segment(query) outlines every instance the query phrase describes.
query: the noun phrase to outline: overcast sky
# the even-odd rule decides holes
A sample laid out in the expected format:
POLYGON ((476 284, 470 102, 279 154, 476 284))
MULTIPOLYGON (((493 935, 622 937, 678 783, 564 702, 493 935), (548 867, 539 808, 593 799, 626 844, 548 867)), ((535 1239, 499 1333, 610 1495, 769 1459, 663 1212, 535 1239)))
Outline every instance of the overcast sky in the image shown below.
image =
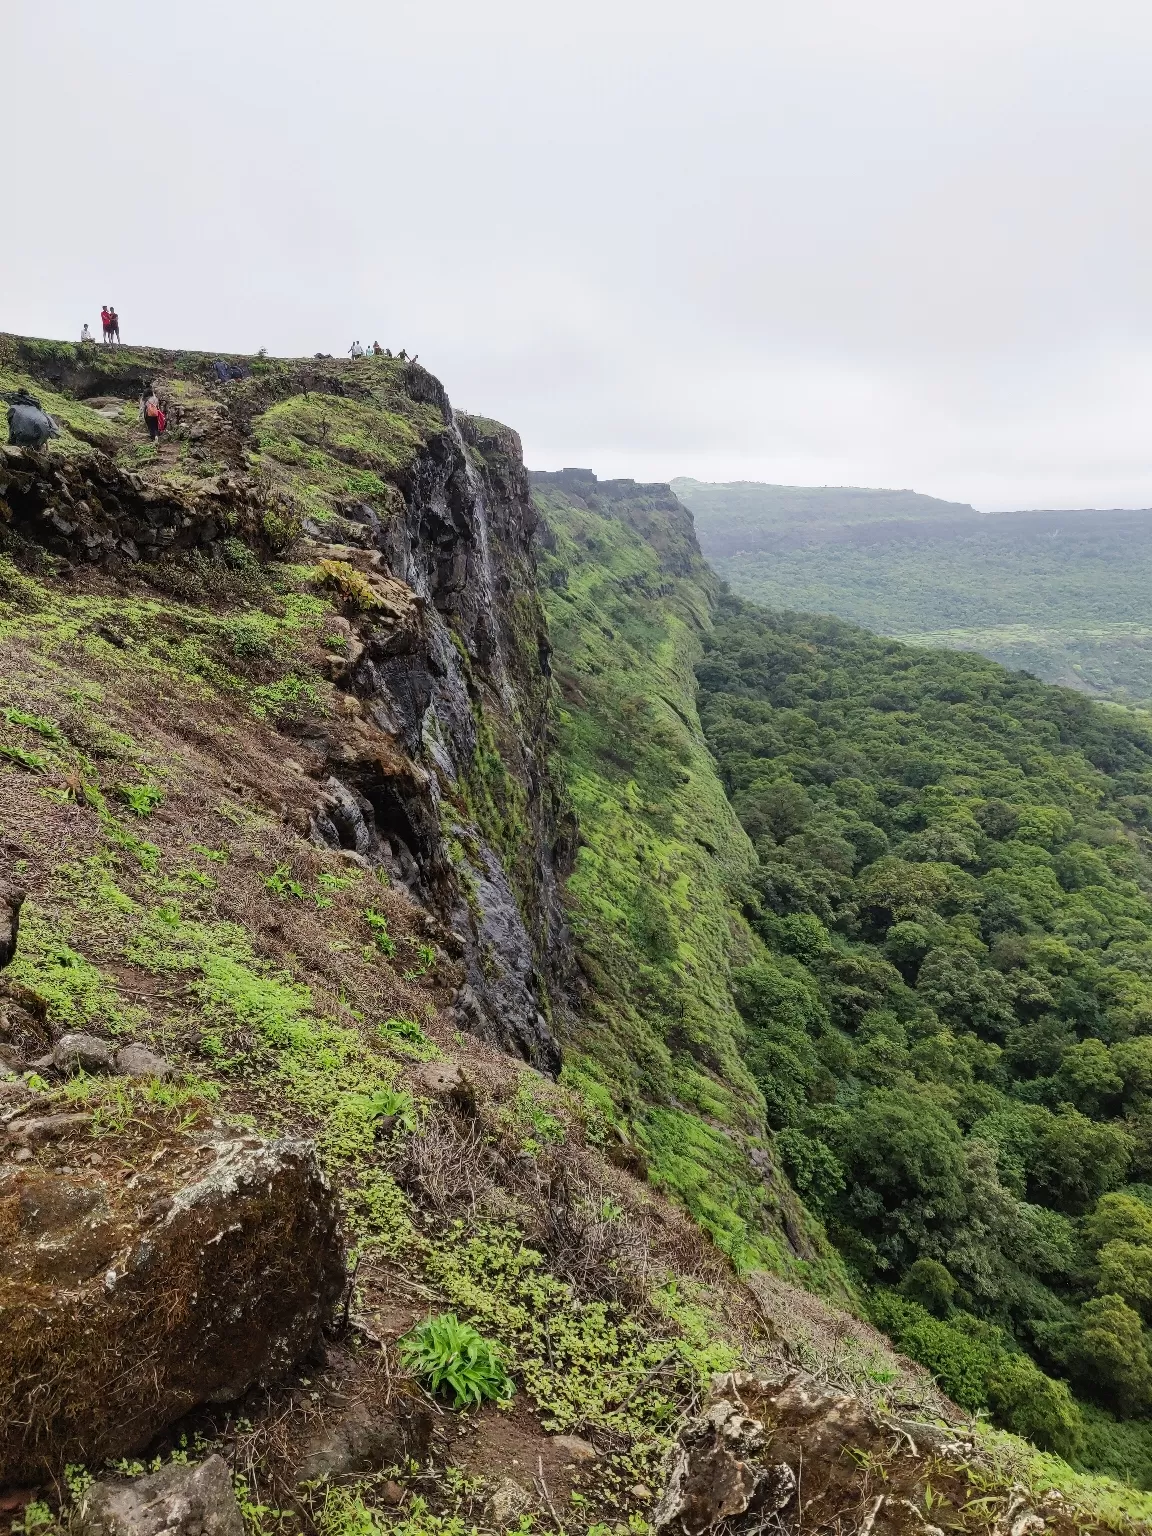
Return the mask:
POLYGON ((179 6, 118 0, 49 0, 5 7, 0 27, 6 129, 0 248, 0 329, 73 338, 108 299, 119 308, 125 342, 288 354, 345 351, 354 339, 417 350, 459 405, 514 424, 533 468, 585 465, 602 474, 911 487, 985 508, 1152 505, 1152 49, 1152 6, 1120 0, 707 0, 531 0, 202 0, 179 6))

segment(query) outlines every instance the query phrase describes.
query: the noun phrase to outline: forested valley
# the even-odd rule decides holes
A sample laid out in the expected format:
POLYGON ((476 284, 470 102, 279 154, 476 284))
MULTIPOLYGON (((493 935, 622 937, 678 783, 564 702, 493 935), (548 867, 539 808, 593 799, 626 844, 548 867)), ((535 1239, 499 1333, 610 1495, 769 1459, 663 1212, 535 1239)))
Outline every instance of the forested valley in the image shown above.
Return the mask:
POLYGON ((914 644, 977 651, 1003 664, 1102 698, 1141 705, 1152 698, 1152 638, 1146 602, 1152 570, 1152 518, 1147 511, 1022 511, 981 515, 971 507, 905 491, 773 486, 755 483, 711 484, 680 479, 674 487, 693 513, 703 554, 737 594, 773 608, 828 613, 914 644))
POLYGON ((828 618, 769 612, 725 594, 698 668, 700 718, 729 796, 759 858, 744 895, 744 913, 768 950, 734 976, 745 1047, 790 1177, 866 1290, 872 1317, 956 1399, 1066 1456, 1145 1480, 1152 1471, 1152 824, 1152 737, 1140 718, 969 654, 916 649, 828 618))

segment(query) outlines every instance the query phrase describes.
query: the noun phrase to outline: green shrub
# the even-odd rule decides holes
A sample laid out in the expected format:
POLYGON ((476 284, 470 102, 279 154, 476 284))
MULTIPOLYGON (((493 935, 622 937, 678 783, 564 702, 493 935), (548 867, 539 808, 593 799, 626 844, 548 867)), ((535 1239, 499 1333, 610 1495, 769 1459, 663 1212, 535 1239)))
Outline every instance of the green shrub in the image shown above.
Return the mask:
POLYGON ((157 786, 149 784, 123 784, 117 787, 117 794, 134 814, 143 817, 150 815, 165 799, 164 791, 157 786))
POLYGON ((992 1368, 987 1383, 989 1404, 996 1422, 1001 1426, 1028 1439, 1039 1448, 1069 1459, 1077 1457, 1084 1447, 1085 1431, 1083 1417, 1066 1384, 1046 1376, 1025 1354, 1004 1355, 992 1368))
POLYGON ((963 1408, 972 1411, 988 1406, 987 1380, 994 1362, 993 1352, 986 1345, 950 1323, 935 1318, 916 1302, 905 1300, 888 1291, 875 1294, 872 1300, 872 1318, 887 1332, 899 1348, 928 1369, 951 1398, 963 1408))
POLYGON ((460 1322, 455 1314, 442 1314, 417 1327, 401 1341, 401 1357, 406 1367, 428 1384, 434 1394, 446 1389, 452 1394, 454 1408, 510 1399, 515 1390, 494 1346, 469 1324, 460 1322))
POLYGON ((914 1262, 901 1282, 900 1290, 910 1299, 918 1303, 937 1317, 945 1317, 950 1310, 957 1289, 956 1282, 944 1265, 930 1258, 922 1257, 914 1262))

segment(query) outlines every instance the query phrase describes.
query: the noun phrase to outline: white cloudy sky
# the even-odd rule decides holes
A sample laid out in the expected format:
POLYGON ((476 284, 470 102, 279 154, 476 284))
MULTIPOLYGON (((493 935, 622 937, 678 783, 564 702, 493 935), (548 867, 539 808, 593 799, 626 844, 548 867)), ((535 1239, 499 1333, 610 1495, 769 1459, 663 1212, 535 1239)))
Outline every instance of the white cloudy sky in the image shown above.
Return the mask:
POLYGON ((1152 8, 1143 0, 708 0, 204 0, 177 6, 130 0, 43 0, 0 15, 6 158, 0 216, 0 329, 72 337, 108 298, 121 310, 125 340, 210 349, 343 352, 354 338, 417 350, 460 406, 500 417, 520 429, 531 466, 582 464, 607 474, 914 487, 983 507, 1152 505, 1152 90, 1152 8))

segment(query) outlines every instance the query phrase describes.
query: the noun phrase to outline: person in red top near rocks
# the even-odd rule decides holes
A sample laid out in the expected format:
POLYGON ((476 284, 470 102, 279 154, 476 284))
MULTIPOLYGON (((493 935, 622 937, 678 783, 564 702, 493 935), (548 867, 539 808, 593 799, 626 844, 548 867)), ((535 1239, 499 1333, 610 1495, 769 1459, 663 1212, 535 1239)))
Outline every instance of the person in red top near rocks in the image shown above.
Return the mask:
POLYGON ((103 332, 103 340, 105 344, 109 343, 110 337, 110 332, 111 314, 108 305, 104 304, 100 312, 103 332))

